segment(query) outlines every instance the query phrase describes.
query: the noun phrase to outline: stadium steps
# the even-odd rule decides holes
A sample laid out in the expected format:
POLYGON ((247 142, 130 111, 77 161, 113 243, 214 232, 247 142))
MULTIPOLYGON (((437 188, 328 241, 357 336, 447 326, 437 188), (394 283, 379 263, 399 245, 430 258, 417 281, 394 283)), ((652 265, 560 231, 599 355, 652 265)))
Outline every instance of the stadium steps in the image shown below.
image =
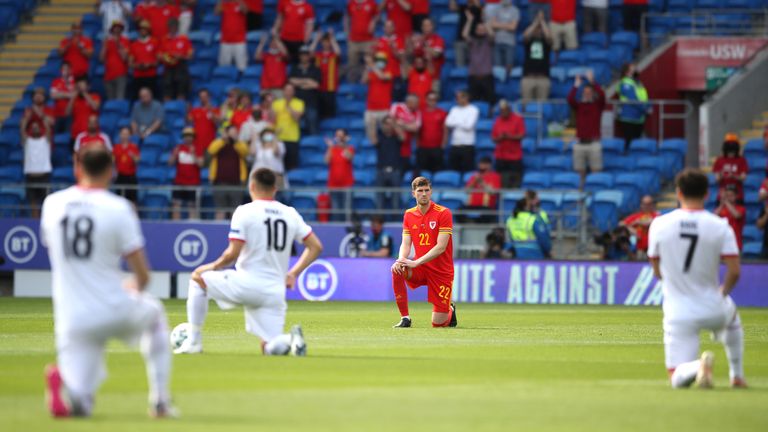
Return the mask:
POLYGON ((51 0, 36 9, 32 22, 22 24, 15 41, 6 43, 0 55, 0 123, 6 118, 15 102, 20 99, 26 86, 33 81, 34 76, 40 66, 44 64, 51 50, 58 46, 60 40, 69 30, 72 23, 80 20, 83 14, 93 12, 96 2, 92 0, 51 0))
POLYGON ((752 128, 740 131, 740 137, 743 146, 749 140, 758 138, 762 138, 765 130, 768 125, 768 111, 763 111, 758 117, 753 120, 752 124, 752 128))

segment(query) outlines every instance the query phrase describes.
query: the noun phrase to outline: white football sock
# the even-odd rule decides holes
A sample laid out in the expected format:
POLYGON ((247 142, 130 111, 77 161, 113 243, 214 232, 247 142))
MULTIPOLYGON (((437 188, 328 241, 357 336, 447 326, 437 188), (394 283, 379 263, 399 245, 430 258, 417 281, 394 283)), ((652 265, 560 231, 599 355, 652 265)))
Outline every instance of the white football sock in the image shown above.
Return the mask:
POLYGON ((146 330, 142 336, 140 348, 145 361, 146 368, 149 386, 149 400, 151 404, 166 403, 170 401, 170 395, 169 386, 171 367, 171 353, 168 335, 168 328, 166 316, 162 304, 158 301, 158 314, 154 323, 146 330))
POLYGON ((290 349, 291 336, 287 334, 283 334, 274 338, 265 344, 264 349, 265 355, 287 355, 290 349))
POLYGON ((689 387, 694 381, 700 366, 700 360, 696 360, 678 365, 675 370, 670 379, 671 385, 674 388, 680 388, 689 387))
POLYGON ((720 339, 724 346, 729 365, 729 373, 730 379, 734 379, 735 377, 744 378, 743 361, 744 348, 743 339, 743 330, 738 313, 735 318, 728 327, 722 331, 720 339))
POLYGON ((198 345, 201 341, 201 330, 205 320, 208 310, 208 298, 205 290, 199 286, 197 282, 190 280, 189 284, 187 306, 188 321, 191 327, 190 342, 198 345))

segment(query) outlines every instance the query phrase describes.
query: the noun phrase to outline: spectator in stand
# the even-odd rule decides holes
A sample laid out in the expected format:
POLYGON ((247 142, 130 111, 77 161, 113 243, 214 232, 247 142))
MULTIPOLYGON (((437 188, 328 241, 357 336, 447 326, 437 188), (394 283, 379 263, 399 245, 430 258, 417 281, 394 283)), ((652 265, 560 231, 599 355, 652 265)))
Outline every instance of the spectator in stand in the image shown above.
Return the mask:
POLYGON ((377 52, 373 58, 366 56, 366 70, 363 76, 362 81, 368 85, 367 101, 366 110, 364 114, 364 121, 367 137, 371 143, 376 144, 378 123, 387 115, 392 102, 393 77, 388 67, 388 55, 384 52, 377 52))
POLYGON ((93 43, 91 39, 82 34, 82 27, 80 23, 72 23, 70 36, 66 37, 62 39, 58 48, 58 52, 64 62, 69 63, 72 75, 76 78, 83 77, 88 75, 90 58, 93 54, 93 43))
POLYGON ((640 33, 642 17, 648 12, 648 8, 649 0, 623 0, 622 11, 622 19, 624 30, 633 32, 640 33))
POLYGON ((660 215, 656 210, 653 196, 647 195, 641 199, 640 210, 630 215, 619 224, 626 227, 635 238, 636 258, 643 261, 647 258, 648 240, 648 234, 650 225, 653 220, 660 215))
POLYGON ((447 117, 447 113, 436 105, 439 99, 437 92, 429 92, 426 98, 426 105, 421 112, 421 129, 420 127, 417 141, 416 160, 417 169, 422 170, 427 170, 433 172, 442 170, 444 159, 444 150, 447 140, 447 135, 445 129, 445 121, 447 117))
POLYGON ((197 157, 202 157, 210 144, 216 137, 217 123, 219 120, 219 108, 214 105, 211 100, 209 91, 203 87, 198 93, 199 105, 192 107, 188 107, 187 114, 187 122, 191 124, 194 131, 196 131, 194 138, 194 143, 197 157))
POLYGON ((278 14, 273 27, 272 32, 273 36, 279 36, 286 47, 292 64, 298 62, 300 48, 304 45, 309 43, 314 28, 315 18, 314 7, 305 0, 282 0, 278 5, 278 14))
MULTIPOLYGON (((501 176, 492 169, 492 162, 490 157, 485 156, 480 158, 477 167, 477 171, 470 177, 465 186, 469 195, 467 203, 463 208, 464 210, 477 211, 497 211, 498 192, 501 187, 501 176)), ((492 214, 483 214, 478 218, 474 220, 479 223, 492 223, 498 218, 492 214)))
POLYGON ((524 168, 522 147, 521 142, 525 135, 525 124, 521 116, 513 112, 508 100, 502 99, 499 103, 499 116, 494 122, 491 133, 491 138, 496 146, 494 153, 496 161, 496 171, 501 175, 501 184, 505 189, 516 188, 520 186, 524 168))
POLYGON ((296 97, 304 102, 305 107, 304 124, 303 130, 310 135, 314 135, 318 133, 319 129, 318 111, 319 91, 319 87, 322 76, 319 68, 314 64, 312 53, 308 46, 304 46, 300 49, 299 62, 291 67, 291 71, 289 75, 289 83, 295 87, 296 91, 296 97))
POLYGON ((246 22, 247 32, 261 30, 263 24, 264 4, 264 0, 245 0, 247 8, 246 22))
POLYGON ((344 129, 337 129, 333 138, 326 138, 327 150, 324 157, 325 163, 329 166, 327 185, 330 190, 333 212, 332 220, 341 221, 347 220, 345 216, 348 189, 354 186, 354 177, 352 160, 354 156, 354 148, 349 142, 349 137, 344 129))
POLYGON ((563 47, 567 50, 573 50, 578 49, 578 40, 576 24, 576 0, 551 0, 552 7, 551 20, 551 31, 553 42, 553 49, 558 53, 563 47))
POLYGON ((605 96, 599 84, 595 82, 592 71, 588 70, 585 75, 586 83, 580 74, 575 77, 574 87, 570 91, 567 98, 568 102, 575 114, 576 124, 576 133, 578 140, 573 146, 573 167, 580 175, 580 189, 584 186, 588 165, 591 172, 598 172, 602 170, 601 120, 603 111, 605 107, 605 96))
POLYGON ((97 114, 91 114, 87 120, 87 127, 85 131, 79 133, 75 138, 74 151, 76 153, 83 149, 91 147, 100 146, 105 148, 111 152, 112 150, 112 145, 110 137, 106 134, 100 131, 99 118, 97 114))
POLYGON ((158 86, 157 79, 158 57, 160 49, 160 45, 158 41, 150 36, 150 25, 148 21, 142 20, 139 25, 139 37, 130 44, 130 65, 133 70, 133 100, 138 99, 140 88, 148 88, 155 92, 158 86))
POLYGON ((468 92, 464 90, 460 90, 456 92, 456 105, 451 108, 446 119, 445 124, 446 128, 451 130, 451 145, 449 157, 449 168, 463 173, 474 169, 476 136, 476 127, 479 117, 479 112, 478 108, 470 103, 470 98, 468 92))
POLYGON ((182 11, 177 4, 168 4, 167 0, 155 0, 152 2, 145 2, 136 7, 134 15, 138 20, 147 20, 150 24, 152 37, 161 42, 168 35, 168 28, 167 23, 170 18, 178 19, 182 11))
POLYGON ((54 109, 46 105, 46 92, 44 88, 40 87, 36 87, 33 92, 32 100, 32 104, 25 109, 20 125, 20 129, 22 133, 22 140, 25 136, 31 136, 35 135, 31 129, 32 124, 38 123, 40 133, 44 135, 53 135, 55 120, 55 113, 54 109))
POLYGON ((137 169, 137 165, 140 159, 140 152, 138 146, 132 142, 131 131, 129 127, 122 127, 119 133, 119 140, 115 145, 113 149, 113 155, 117 174, 115 181, 115 185, 126 185, 132 188, 119 188, 118 193, 135 204, 137 203, 137 191, 134 187, 138 184, 136 175, 137 169))
POLYGON ((263 34, 255 52, 255 60, 263 63, 263 70, 261 76, 261 90, 276 92, 280 92, 287 81, 287 71, 288 53, 285 47, 279 38, 269 38, 268 34, 263 34), (265 51, 264 48, 268 39, 269 41, 269 49, 265 51))
POLYGON ((723 190, 730 186, 734 187, 738 203, 744 201, 743 183, 746 178, 749 168, 747 161, 740 153, 741 149, 739 138, 737 134, 729 133, 725 137, 722 147, 722 155, 717 158, 714 163, 712 169, 718 184, 718 200, 721 198, 723 190))
POLYGON ((31 209, 31 217, 39 218, 41 204, 47 194, 47 188, 31 185, 50 183, 52 167, 51 156, 53 143, 52 138, 52 121, 44 117, 30 121, 31 115, 39 118, 37 114, 26 114, 22 122, 21 133, 21 143, 24 151, 23 168, 26 186, 26 197, 31 209))
POLYGON ((583 10, 583 29, 584 33, 599 32, 608 35, 608 30, 609 0, 582 0, 583 10))
POLYGON ((336 116, 336 95, 339 83, 339 70, 341 51, 332 28, 330 28, 322 35, 318 32, 311 45, 310 50, 314 55, 315 64, 321 73, 321 77, 319 85, 319 96, 318 103, 319 119, 332 118, 336 116), (317 46, 319 42, 321 49, 317 53, 317 46))
POLYGON ((537 259, 550 258, 552 245, 548 225, 531 207, 530 201, 525 198, 521 198, 517 202, 514 210, 512 216, 507 219, 506 224, 511 239, 513 244, 516 259, 537 259))
MULTIPOLYGON (((397 188, 401 186, 402 176, 402 170, 400 152, 407 135, 403 129, 397 126, 394 119, 387 114, 381 121, 381 125, 377 132, 377 138, 374 144, 377 150, 377 162, 376 187, 381 188, 397 188)), ((382 209, 398 209, 400 197, 398 193, 377 193, 378 207, 382 209)))
POLYGON ((345 73, 348 82, 360 82, 364 68, 363 62, 365 57, 370 51, 373 45, 375 28, 379 17, 378 7, 374 0, 348 0, 343 22, 344 26, 344 31, 348 38, 347 45, 348 51, 347 56, 348 62, 345 73))
POLYGON ((228 66, 234 64, 240 72, 245 70, 248 62, 247 55, 247 45, 246 41, 247 31, 246 22, 247 8, 243 0, 219 0, 215 8, 214 13, 221 15, 221 38, 218 61, 219 66, 228 66))
POLYGON ((131 127, 133 135, 137 135, 142 142, 145 139, 162 128, 164 117, 164 110, 161 103, 153 99, 151 90, 147 87, 140 89, 138 102, 134 103, 131 113, 131 127))
POLYGON ((385 11, 387 16, 387 20, 392 21, 394 25, 394 31, 399 37, 408 38, 413 31, 412 8, 412 0, 383 0, 379 7, 380 8, 380 12, 385 11))
POLYGON ((757 228, 763 231, 763 235, 762 252, 761 257, 768 260, 768 178, 765 178, 759 190, 758 196, 761 206, 760 212, 756 224, 757 228))
POLYGON ((237 88, 230 88, 224 101, 219 110, 219 127, 218 134, 225 135, 226 128, 230 126, 234 115, 239 107, 241 91, 237 88))
MULTIPOLYGON (((268 128, 275 132, 270 123, 264 120, 261 113, 261 109, 259 105, 254 105, 252 108, 252 113, 244 123, 239 127, 239 140, 244 142, 249 145, 250 153, 248 162, 252 162, 253 158, 261 144, 261 133, 268 128)), ((282 163, 282 157, 284 153, 284 149, 281 154, 281 165, 282 163)))
POLYGON ((483 6, 480 0, 467 0, 466 4, 458 4, 457 0, 450 0, 449 5, 449 9, 453 12, 458 13, 458 22, 457 33, 454 45, 455 61, 457 67, 464 67, 467 63, 467 43, 463 36, 463 32, 467 18, 467 11, 473 15, 473 22, 470 27, 470 35, 475 36, 475 29, 478 24, 483 22, 483 6))
POLYGON ((392 98, 397 101, 401 101, 405 95, 405 84, 402 78, 402 65, 406 60, 406 40, 403 36, 395 34, 395 28, 394 23, 390 20, 386 20, 384 26, 384 35, 377 40, 374 49, 377 54, 381 52, 385 53, 387 61, 387 70, 390 74, 392 78, 392 98))
POLYGON ((276 121, 275 114, 272 108, 272 104, 275 99, 274 93, 267 91, 262 91, 260 95, 259 107, 261 114, 261 119, 269 123, 274 125, 276 121))
POLYGON ((445 62, 444 52, 445 50, 445 42, 442 37, 435 32, 434 22, 429 18, 422 20, 421 35, 414 34, 412 38, 412 54, 414 58, 419 57, 424 57, 426 64, 431 65, 432 73, 432 90, 438 93, 440 92, 440 79, 442 67, 445 62))
POLYGON ((543 13, 545 21, 549 22, 551 19, 551 0, 529 0, 528 5, 528 18, 531 23, 538 17, 540 13, 543 13))
POLYGON ((179 26, 178 34, 184 35, 188 35, 192 25, 194 16, 194 12, 196 5, 196 0, 177 0, 180 4, 180 14, 178 18, 179 26))
POLYGON ((410 14, 411 12, 412 30, 417 31, 423 29, 423 22, 429 18, 430 8, 430 0, 410 0, 411 9, 410 14))
POLYGON ((115 22, 120 22, 124 29, 128 24, 132 15, 133 5, 129 0, 102 0, 97 13, 102 17, 103 30, 102 30, 105 35, 111 33, 115 22))
POLYGON ((182 142, 175 147, 168 161, 168 166, 176 166, 176 174, 173 184, 184 189, 174 188, 172 193, 173 219, 177 220, 181 219, 181 211, 182 207, 188 207, 188 219, 197 219, 197 208, 200 206, 196 199, 197 191, 190 187, 197 187, 201 185, 200 170, 203 165, 203 157, 197 155, 194 144, 195 138, 195 129, 188 127, 183 129, 182 134, 182 142))
POLYGON ((520 19, 520 13, 518 8, 512 4, 512 0, 502 0, 496 5, 487 5, 485 9, 485 20, 494 37, 493 65, 504 67, 508 76, 514 65, 514 61, 516 49, 516 34, 518 23, 520 19))
POLYGON ((550 53, 552 45, 552 37, 543 12, 539 13, 523 34, 523 38, 525 46, 525 52, 523 68, 523 77, 521 81, 521 96, 523 100, 545 100, 549 98, 551 86, 550 75, 550 53))
POLYGON ((216 220, 222 220, 230 217, 235 208, 243 202, 243 193, 242 186, 246 183, 248 172, 246 161, 249 151, 248 144, 238 139, 238 129, 231 124, 226 130, 226 134, 213 141, 207 150, 210 159, 209 172, 209 178, 213 186, 213 195, 216 208, 216 220))
POLYGON ((103 77, 106 99, 125 99, 128 75, 130 43, 129 39, 123 35, 124 25, 122 21, 116 20, 113 24, 101 47, 99 59, 105 66, 103 77))
POLYGON ((178 20, 174 18, 168 20, 168 37, 163 41, 160 55, 164 68, 163 80, 164 96, 164 100, 186 100, 190 90, 189 62, 192 58, 193 54, 193 48, 187 36, 178 34, 178 20))
POLYGON ((238 134, 243 124, 244 124, 251 119, 254 106, 252 98, 250 93, 246 91, 242 91, 239 96, 236 109, 234 110, 230 119, 229 125, 234 126, 238 129, 238 134))
POLYGON ((743 229, 745 224, 746 214, 745 206, 738 204, 737 189, 735 185, 731 184, 724 189, 719 206, 715 209, 714 213, 721 217, 726 219, 733 230, 735 234, 737 243, 741 252, 743 245, 743 229))
POLYGON ((424 57, 415 57, 412 66, 407 64, 403 66, 403 73, 407 78, 408 85, 407 90, 409 94, 418 96, 419 107, 424 107, 426 102, 426 95, 432 91, 433 85, 433 73, 434 69, 431 62, 426 61, 424 57))
POLYGON ((361 257, 377 257, 381 258, 394 257, 394 243, 391 236, 383 231, 384 223, 384 217, 380 215, 375 215, 371 217, 370 227, 372 231, 365 249, 359 252, 361 257))
POLYGON ((400 153, 401 159, 401 168, 405 170, 409 169, 411 164, 410 161, 412 154, 412 137, 419 131, 421 124, 420 107, 418 95, 409 94, 404 103, 394 103, 389 110, 389 115, 394 121, 397 128, 403 130, 406 135, 402 142, 400 153))
POLYGON ((71 67, 67 62, 63 62, 60 69, 61 73, 60 77, 53 80, 50 89, 50 94, 54 104, 53 114, 55 119, 55 133, 64 133, 69 127, 70 119, 67 113, 67 106, 69 101, 76 92, 74 78, 71 73, 71 67))
POLYGON ((290 170, 299 166, 299 141, 301 136, 300 125, 300 121, 305 111, 305 105, 303 101, 295 96, 295 90, 293 85, 289 83, 283 87, 283 97, 275 100, 272 104, 272 111, 275 117, 275 125, 278 135, 278 139, 284 143, 286 148, 285 159, 285 169, 290 170))
POLYGON ((620 104, 617 116, 618 124, 625 142, 625 152, 628 152, 631 141, 642 136, 645 127, 646 115, 650 108, 647 103, 648 99, 648 95, 646 89, 639 80, 639 73, 633 63, 627 63, 622 67, 621 78, 618 91, 620 104))
POLYGON ((257 139, 252 140, 250 149, 253 160, 251 171, 252 172, 260 168, 267 168, 273 171, 277 177, 277 184, 278 190, 282 190, 288 187, 284 173, 285 171, 284 165, 285 145, 277 137, 274 130, 268 126, 262 130, 257 139))
POLYGON ((66 115, 71 117, 71 125, 70 129, 72 141, 72 147, 74 151, 74 141, 80 133, 86 131, 88 127, 89 118, 93 115, 98 116, 101 103, 100 96, 94 92, 90 92, 87 77, 79 77, 75 83, 75 87, 76 91, 72 93, 70 98, 66 107, 66 115))
POLYGON ((473 16, 470 12, 466 12, 467 16, 467 21, 463 30, 462 35, 467 42, 469 53, 468 81, 471 100, 478 100, 487 102, 492 105, 495 99, 494 78, 492 72, 493 64, 494 36, 490 27, 485 24, 478 24, 475 28, 475 33, 473 37, 470 33, 471 26, 474 20, 473 16))

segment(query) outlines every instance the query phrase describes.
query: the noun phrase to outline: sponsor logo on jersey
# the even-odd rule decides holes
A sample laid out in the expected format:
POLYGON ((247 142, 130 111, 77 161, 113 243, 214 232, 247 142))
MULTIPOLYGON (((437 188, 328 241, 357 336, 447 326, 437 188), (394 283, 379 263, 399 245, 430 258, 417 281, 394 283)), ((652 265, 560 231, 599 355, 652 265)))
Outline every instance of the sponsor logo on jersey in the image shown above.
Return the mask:
POLYGON ((325 301, 331 299, 335 292, 338 286, 339 278, 333 264, 323 259, 318 259, 309 266, 298 278, 297 283, 300 293, 306 300, 313 301, 325 301))

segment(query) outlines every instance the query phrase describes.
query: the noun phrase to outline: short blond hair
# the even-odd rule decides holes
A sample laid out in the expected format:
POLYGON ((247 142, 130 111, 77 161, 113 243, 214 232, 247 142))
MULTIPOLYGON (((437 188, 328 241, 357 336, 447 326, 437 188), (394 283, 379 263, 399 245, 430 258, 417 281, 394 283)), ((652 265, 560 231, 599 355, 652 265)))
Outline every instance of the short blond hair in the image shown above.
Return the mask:
POLYGON ((414 191, 419 187, 427 186, 431 188, 431 181, 425 177, 421 176, 420 176, 418 177, 417 177, 412 181, 411 186, 414 191))

